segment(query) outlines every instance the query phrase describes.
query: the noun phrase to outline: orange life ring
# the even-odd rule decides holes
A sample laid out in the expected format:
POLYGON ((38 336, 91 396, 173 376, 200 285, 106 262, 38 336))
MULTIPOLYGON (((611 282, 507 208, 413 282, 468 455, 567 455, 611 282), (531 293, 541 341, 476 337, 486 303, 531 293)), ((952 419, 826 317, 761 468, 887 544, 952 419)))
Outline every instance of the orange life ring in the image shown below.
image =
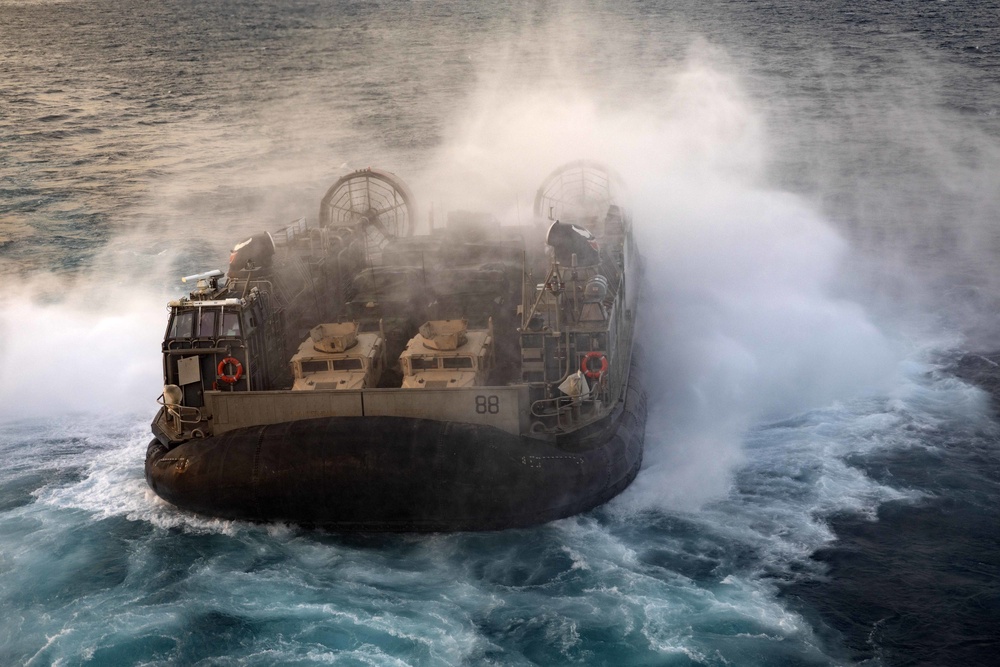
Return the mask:
POLYGON ((231 356, 223 359, 219 364, 217 369, 217 373, 221 381, 231 385, 236 383, 242 376, 243 372, 243 367, 239 360, 231 356), (231 375, 225 374, 226 366, 231 365, 235 367, 235 373, 231 375))
POLYGON ((602 352, 592 351, 585 354, 581 363, 581 370, 588 379, 596 379, 602 376, 608 371, 609 365, 607 358, 602 352), (599 360, 600 364, 598 369, 591 363, 595 360, 599 360))

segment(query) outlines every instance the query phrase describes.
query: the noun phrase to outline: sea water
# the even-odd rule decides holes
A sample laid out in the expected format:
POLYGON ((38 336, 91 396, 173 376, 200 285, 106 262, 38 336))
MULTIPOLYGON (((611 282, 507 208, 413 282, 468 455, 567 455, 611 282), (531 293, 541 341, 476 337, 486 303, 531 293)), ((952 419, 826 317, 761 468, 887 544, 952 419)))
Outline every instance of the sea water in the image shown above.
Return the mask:
POLYGON ((0 646, 0 665, 488 664, 823 665, 992 664, 1000 621, 999 423, 988 395, 948 372, 962 351, 997 349, 997 220, 1000 212, 1000 7, 995 2, 805 3, 792 2, 468 3, 4 1, 0 1, 0 646), (159 351, 168 301, 184 291, 176 277, 221 266, 234 241, 314 213, 326 187, 353 169, 374 165, 398 173, 416 192, 424 226, 451 209, 485 209, 507 224, 528 223, 534 189, 555 165, 580 157, 606 161, 626 180, 645 269, 639 339, 650 405, 644 468, 628 491, 601 509, 535 528, 484 534, 345 536, 291 526, 220 521, 180 512, 148 491, 141 468, 161 380, 159 351))

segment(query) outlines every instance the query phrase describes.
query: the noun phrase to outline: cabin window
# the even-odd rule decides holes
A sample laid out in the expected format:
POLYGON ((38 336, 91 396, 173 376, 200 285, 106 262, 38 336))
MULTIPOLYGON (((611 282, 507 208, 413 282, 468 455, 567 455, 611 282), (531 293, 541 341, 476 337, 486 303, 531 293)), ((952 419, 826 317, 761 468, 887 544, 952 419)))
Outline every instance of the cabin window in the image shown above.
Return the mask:
POLYGON ((234 310, 224 310, 220 330, 220 336, 227 337, 236 337, 240 336, 241 332, 239 312, 234 310))
POLYGON ((362 370, 363 368, 361 360, 356 358, 352 359, 345 359, 333 360, 333 370, 338 371, 362 370))
POLYGON ((169 338, 188 338, 192 337, 195 311, 188 311, 180 312, 175 314, 170 327, 169 338))
POLYGON ((325 361, 317 361, 314 360, 310 361, 305 361, 301 362, 301 366, 303 374, 312 373, 318 373, 327 372, 329 369, 329 362, 325 361))
POLYGON ((215 327, 218 311, 214 309, 202 309, 199 323, 198 336, 204 338, 211 338, 215 336, 215 327))
POLYGON ((443 359, 443 369, 469 369, 473 368, 473 361, 471 357, 448 357, 443 359))
POLYGON ((437 359, 433 357, 411 357, 411 366, 413 371, 426 370, 434 370, 438 369, 437 359))
POLYGON ((522 348, 542 348, 542 335, 538 334, 526 334, 521 336, 521 342, 522 348))
POLYGON ((578 352, 583 353, 590 351, 599 351, 607 349, 607 338, 606 333, 602 332, 596 333, 581 333, 576 335, 576 348, 578 352))

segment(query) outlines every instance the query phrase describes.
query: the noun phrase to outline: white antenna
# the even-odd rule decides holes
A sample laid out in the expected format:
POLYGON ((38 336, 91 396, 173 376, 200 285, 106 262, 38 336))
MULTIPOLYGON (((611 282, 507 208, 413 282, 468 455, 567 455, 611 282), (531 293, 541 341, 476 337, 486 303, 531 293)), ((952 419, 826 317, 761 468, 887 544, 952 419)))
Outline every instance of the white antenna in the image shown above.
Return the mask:
POLYGON ((182 282, 196 281, 216 277, 220 277, 224 274, 221 270, 215 269, 213 270, 180 278, 182 282))

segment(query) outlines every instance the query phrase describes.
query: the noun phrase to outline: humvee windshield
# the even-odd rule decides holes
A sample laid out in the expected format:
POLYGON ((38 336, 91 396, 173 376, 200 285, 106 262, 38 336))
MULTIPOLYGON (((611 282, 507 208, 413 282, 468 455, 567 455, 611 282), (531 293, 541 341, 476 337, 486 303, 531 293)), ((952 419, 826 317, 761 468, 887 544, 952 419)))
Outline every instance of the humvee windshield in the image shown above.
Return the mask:
POLYGON ((411 366, 413 371, 428 370, 434 370, 438 369, 437 359, 433 357, 411 357, 411 366))
POLYGON ((303 373, 317 373, 329 371, 329 363, 326 361, 302 361, 301 365, 303 373))
POLYGON ((302 373, 307 374, 325 372, 331 370, 331 362, 333 371, 344 371, 363 370, 362 359, 351 358, 347 359, 301 361, 302 373))
POLYGON ((447 357, 443 359, 443 369, 469 369, 473 368, 473 361, 471 357, 447 357))

